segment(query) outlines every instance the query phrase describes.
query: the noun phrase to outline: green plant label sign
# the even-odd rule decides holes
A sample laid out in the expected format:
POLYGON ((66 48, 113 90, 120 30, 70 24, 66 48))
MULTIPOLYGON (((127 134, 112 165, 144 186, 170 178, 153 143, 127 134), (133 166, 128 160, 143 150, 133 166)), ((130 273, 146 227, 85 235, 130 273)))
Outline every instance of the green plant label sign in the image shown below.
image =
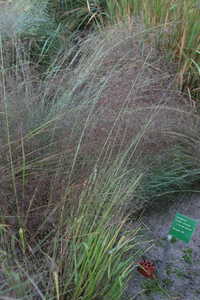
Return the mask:
POLYGON ((197 221, 179 213, 177 213, 174 219, 170 229, 169 234, 170 235, 184 242, 189 243, 192 237, 192 235, 195 230, 198 221, 197 221))

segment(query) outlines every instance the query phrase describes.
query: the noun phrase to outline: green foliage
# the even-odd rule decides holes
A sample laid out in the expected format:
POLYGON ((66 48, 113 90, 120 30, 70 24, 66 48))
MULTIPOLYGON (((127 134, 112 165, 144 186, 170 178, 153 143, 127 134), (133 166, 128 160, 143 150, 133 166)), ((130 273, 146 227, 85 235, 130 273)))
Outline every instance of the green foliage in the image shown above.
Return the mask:
MULTIPOLYGON (((82 299, 95 299, 99 297, 102 299, 120 299, 130 273, 134 265, 136 257, 130 257, 126 255, 131 251, 137 253, 137 230, 122 232, 125 224, 125 220, 119 223, 109 218, 115 211, 112 198, 118 197, 115 193, 113 195, 96 194, 91 191, 92 203, 89 199, 89 205, 80 209, 80 217, 76 218, 73 227, 73 240, 72 244, 73 258, 73 268, 71 280, 66 282, 64 288, 69 299, 78 299, 82 296, 82 299), (96 213, 94 218, 91 206, 94 202, 96 213), (69 286, 73 283, 75 287, 73 291, 70 292, 69 286), (98 204, 93 201, 95 197, 99 197, 98 204)), ((66 269, 66 276, 68 276, 68 272, 66 269)), ((99 189, 99 182, 96 183, 99 189)))
MULTIPOLYGON (((5 296, 11 293, 20 298, 27 299, 32 299, 39 296, 43 299, 57 297, 57 299, 93 299, 120 299, 125 288, 131 271, 137 258, 138 244, 138 229, 127 231, 125 224, 126 220, 120 219, 114 221, 111 217, 111 212, 113 212, 112 201, 109 201, 109 205, 102 206, 100 202, 102 218, 97 217, 91 206, 91 202, 87 207, 87 203, 84 199, 83 207, 79 207, 81 213, 77 213, 71 218, 63 218, 62 214, 58 216, 64 221, 59 223, 57 229, 48 235, 48 240, 42 240, 34 247, 27 244, 27 251, 23 246, 22 253, 17 253, 16 248, 19 244, 20 240, 16 239, 13 234, 8 236, 8 230, 5 230, 5 235, 1 237, 1 249, 2 271, 3 281, 1 287, 0 295, 5 296), (12 246, 9 250, 10 239, 13 239, 12 246), (31 251, 32 255, 28 252, 31 251)), ((92 190, 89 196, 94 197, 92 190)))
POLYGON ((182 257, 185 262, 189 264, 192 264, 193 262, 193 249, 191 248, 187 248, 183 250, 184 254, 182 257))
POLYGON ((76 30, 85 29, 92 26, 93 24, 98 25, 102 25, 106 13, 105 9, 106 5, 106 0, 101 1, 99 0, 78 0, 74 1, 68 0, 56 0, 51 3, 49 7, 51 12, 56 18, 58 23, 62 22, 62 23, 66 24, 66 29, 72 31, 76 30))
POLYGON ((166 286, 171 284, 171 282, 165 281, 163 282, 157 279, 152 280, 150 279, 144 281, 143 280, 142 287, 144 290, 146 295, 151 296, 149 295, 154 295, 159 294, 165 296, 170 297, 170 295, 167 289, 168 288, 163 287, 163 284, 167 285, 166 286))
POLYGON ((194 185, 199 183, 199 179, 200 169, 198 164, 197 166, 195 159, 193 161, 192 155, 192 151, 190 156, 186 149, 187 145, 182 141, 184 145, 173 148, 164 155, 157 156, 153 159, 149 158, 154 162, 149 164, 147 161, 148 170, 144 171, 145 175, 141 187, 141 191, 139 187, 138 196, 142 198, 140 199, 148 204, 146 205, 153 205, 160 203, 161 199, 165 199, 165 202, 171 201, 177 197, 180 193, 187 192, 191 193, 194 185))
POLYGON ((20 40, 21 47, 23 43, 23 48, 26 48, 25 53, 29 54, 29 58, 34 64, 38 64, 44 68, 47 68, 59 51, 61 51, 63 46, 63 41, 61 37, 61 33, 62 31, 61 26, 58 26, 53 18, 50 17, 48 10, 47 1, 40 1, 26 2, 20 1, 13 4, 5 12, 1 11, 0 26, 0 32, 2 39, 7 41, 12 40, 20 40))

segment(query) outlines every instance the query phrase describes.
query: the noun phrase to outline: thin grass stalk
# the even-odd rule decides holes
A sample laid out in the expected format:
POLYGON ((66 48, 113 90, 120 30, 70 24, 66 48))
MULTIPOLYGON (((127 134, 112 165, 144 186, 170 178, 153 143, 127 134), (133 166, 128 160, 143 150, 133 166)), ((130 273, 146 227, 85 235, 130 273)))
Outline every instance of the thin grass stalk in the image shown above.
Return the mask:
POLYGON ((2 67, 1 75, 2 75, 3 95, 2 95, 4 107, 5 116, 7 133, 7 140, 9 153, 10 167, 11 172, 13 189, 16 202, 17 210, 17 214, 19 222, 20 222, 20 209, 18 200, 16 184, 15 175, 15 169, 13 159, 12 149, 11 142, 10 128, 8 112, 7 98, 6 91, 6 86, 5 71, 4 67, 5 65, 4 61, 3 44, 2 36, 0 34, 0 55, 2 67))

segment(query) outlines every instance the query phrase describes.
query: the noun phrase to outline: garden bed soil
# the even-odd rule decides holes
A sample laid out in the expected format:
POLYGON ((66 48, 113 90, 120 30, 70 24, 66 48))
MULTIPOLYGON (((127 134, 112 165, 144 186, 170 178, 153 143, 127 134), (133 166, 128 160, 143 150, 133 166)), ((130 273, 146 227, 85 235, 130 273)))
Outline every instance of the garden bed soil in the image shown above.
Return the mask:
POLYGON ((126 295, 126 299, 145 300, 163 300, 167 299, 176 300, 200 300, 200 198, 198 193, 192 195, 184 196, 169 206, 165 205, 154 211, 152 210, 144 214, 139 223, 145 227, 145 233, 147 237, 154 240, 152 248, 145 254, 146 258, 155 264, 157 271, 157 279, 147 279, 134 269, 132 275, 126 295), (191 241, 187 244, 181 241, 170 243, 170 247, 166 254, 165 250, 168 242, 167 237, 171 224, 177 212, 192 218, 198 221, 197 227, 194 233, 191 241), (164 271, 161 270, 164 265, 164 271))

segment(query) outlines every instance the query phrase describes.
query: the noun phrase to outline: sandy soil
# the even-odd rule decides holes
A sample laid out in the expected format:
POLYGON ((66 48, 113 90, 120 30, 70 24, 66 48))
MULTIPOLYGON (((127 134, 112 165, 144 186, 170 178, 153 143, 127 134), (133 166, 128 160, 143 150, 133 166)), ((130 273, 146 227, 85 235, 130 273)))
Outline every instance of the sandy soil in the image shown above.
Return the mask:
POLYGON ((161 207, 148 215, 143 216, 141 221, 145 225, 147 237, 148 236, 154 239, 153 248, 146 254, 146 258, 155 263, 157 270, 157 276, 158 280, 146 279, 141 274, 134 270, 130 281, 126 299, 145 300, 163 300, 167 299, 180 300, 200 300, 200 222, 199 223, 193 236, 191 241, 187 244, 181 241, 171 243, 167 252, 165 251, 168 243, 167 238, 170 226, 174 217, 177 212, 181 213, 196 220, 200 221, 200 202, 200 198, 198 194, 194 194, 191 196, 185 196, 169 207, 161 207))

